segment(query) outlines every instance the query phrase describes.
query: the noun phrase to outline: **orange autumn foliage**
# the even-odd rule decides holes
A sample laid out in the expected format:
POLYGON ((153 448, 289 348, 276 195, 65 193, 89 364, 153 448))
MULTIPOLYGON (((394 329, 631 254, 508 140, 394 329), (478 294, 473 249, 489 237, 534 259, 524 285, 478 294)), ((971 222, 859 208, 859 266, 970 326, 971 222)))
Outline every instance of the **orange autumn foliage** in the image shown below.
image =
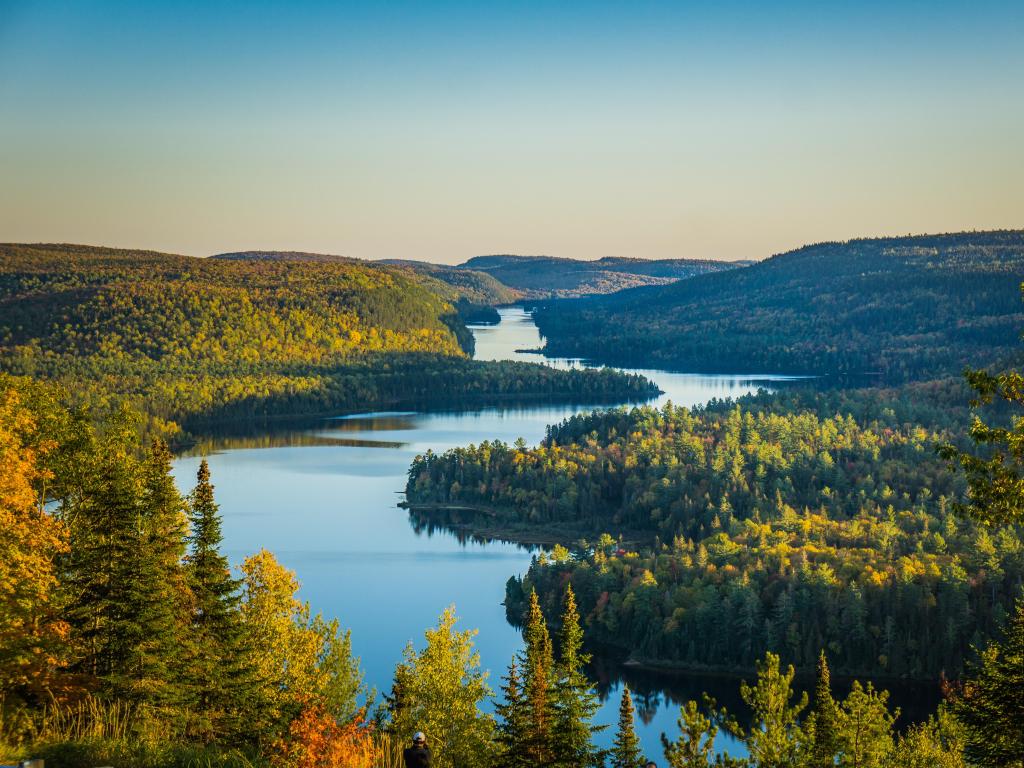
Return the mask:
POLYGON ((67 550, 67 535, 63 525, 41 507, 33 483, 46 479, 47 473, 39 467, 39 454, 50 448, 45 442, 36 448, 26 444, 26 437, 34 432, 36 424, 33 414, 23 406, 16 389, 0 390, 0 690, 28 686, 44 690, 49 688, 52 675, 60 663, 58 650, 66 636, 67 626, 57 619, 51 596, 58 582, 53 558, 67 550))
POLYGON ((377 754, 373 739, 373 726, 366 722, 364 712, 350 723, 340 724, 320 704, 309 704, 290 725, 287 738, 276 745, 273 764, 284 768, 372 768, 377 754))

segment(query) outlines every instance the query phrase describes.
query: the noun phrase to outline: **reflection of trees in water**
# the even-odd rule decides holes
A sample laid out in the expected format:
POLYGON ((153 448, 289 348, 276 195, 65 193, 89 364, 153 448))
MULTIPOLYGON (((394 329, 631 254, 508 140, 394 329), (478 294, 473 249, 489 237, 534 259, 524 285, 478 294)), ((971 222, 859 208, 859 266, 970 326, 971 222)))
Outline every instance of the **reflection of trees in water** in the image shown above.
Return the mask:
POLYGON ((373 432, 398 432, 416 429, 414 413, 373 415, 338 419, 294 419, 267 421, 239 422, 206 428, 200 436, 181 453, 185 456, 207 455, 224 450, 300 447, 338 446, 372 448, 402 448, 407 444, 400 441, 372 439, 373 432), (362 433, 365 437, 351 437, 362 433))
MULTIPOLYGON (((747 722, 751 712, 740 696, 741 679, 752 683, 756 675, 752 673, 733 676, 651 670, 625 664, 620 660, 595 654, 588 669, 602 702, 619 695, 622 683, 628 684, 633 694, 638 718, 646 725, 650 724, 658 712, 665 708, 675 711, 690 699, 701 703, 704 692, 715 699, 719 707, 724 707, 742 723, 747 722)), ((942 698, 940 683, 930 683, 874 680, 875 687, 890 691, 890 708, 898 707, 901 712, 897 727, 903 728, 926 719, 933 714, 942 698)), ((849 692, 853 679, 832 677, 833 696, 844 699, 849 692)), ((810 675, 795 679, 796 698, 805 690, 813 698, 815 680, 810 675)))
POLYGON ((483 545, 495 542, 511 544, 527 552, 536 551, 539 547, 535 545, 526 544, 503 537, 498 532, 484 533, 478 532, 481 528, 486 531, 487 522, 493 522, 492 517, 469 509, 425 509, 418 507, 409 509, 409 523, 416 534, 431 536, 438 533, 453 537, 462 545, 474 544, 483 545))

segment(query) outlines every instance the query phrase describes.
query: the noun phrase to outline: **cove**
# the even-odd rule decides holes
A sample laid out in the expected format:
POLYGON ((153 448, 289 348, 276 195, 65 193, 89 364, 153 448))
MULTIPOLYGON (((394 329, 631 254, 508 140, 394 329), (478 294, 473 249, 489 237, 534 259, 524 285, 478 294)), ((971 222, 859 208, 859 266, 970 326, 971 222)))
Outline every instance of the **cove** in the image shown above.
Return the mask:
MULTIPOLYGON (((393 670, 406 643, 421 644, 423 629, 433 625, 444 608, 454 603, 463 628, 479 628, 476 644, 495 691, 513 654, 522 646, 519 632, 507 623, 502 602, 506 580, 527 570, 532 551, 509 542, 468 542, 445 530, 418 530, 410 524, 408 513, 398 507, 410 462, 417 454, 495 439, 511 442, 522 436, 530 445, 542 439, 547 426, 595 405, 583 403, 451 411, 370 413, 325 419, 302 427, 281 427, 247 438, 207 439, 176 461, 174 471, 180 489, 190 489, 202 454, 207 454, 223 519, 225 552, 234 564, 262 548, 272 551, 302 581, 301 595, 313 608, 349 628, 369 684, 381 692, 389 691, 393 670)), ((594 672, 605 700, 598 721, 614 726, 623 676, 638 694, 638 727, 647 755, 661 762, 660 732, 674 736, 679 700, 698 698, 703 689, 737 711, 739 680, 647 672, 625 668, 611 659, 595 659, 594 672)), ((736 397, 793 379, 783 375, 704 375, 635 370, 656 382, 663 392, 651 404, 697 405, 715 398, 736 397)), ((519 359, 566 367, 582 365, 580 361, 547 359, 527 351, 543 345, 531 316, 520 308, 505 308, 498 325, 473 327, 479 360, 519 359)), ((611 743, 612 726, 598 737, 602 745, 611 743)), ((724 736, 719 744, 739 753, 724 736)))

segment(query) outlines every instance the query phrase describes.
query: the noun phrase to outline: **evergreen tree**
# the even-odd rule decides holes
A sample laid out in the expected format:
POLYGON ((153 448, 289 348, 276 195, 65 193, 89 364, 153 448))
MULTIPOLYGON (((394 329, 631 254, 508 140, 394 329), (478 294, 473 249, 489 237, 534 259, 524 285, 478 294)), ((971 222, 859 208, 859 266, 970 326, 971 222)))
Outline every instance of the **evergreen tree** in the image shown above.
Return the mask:
POLYGON ((248 650, 240 613, 241 580, 232 578, 228 560, 221 552, 221 520, 211 484, 208 462, 203 458, 197 474, 197 483, 189 498, 190 552, 186 560, 188 583, 193 597, 191 623, 193 646, 188 672, 200 737, 210 740, 243 730, 242 715, 255 693, 255 673, 248 650))
POLYGON ((570 584, 566 589, 560 634, 559 662, 556 669, 556 679, 554 689, 554 718, 552 731, 556 764, 570 768, 603 765, 604 753, 594 747, 592 737, 593 733, 603 730, 604 726, 592 726, 592 720, 600 706, 599 699, 583 669, 589 659, 588 655, 582 653, 583 632, 573 590, 570 584))
POLYGON ((806 728, 809 743, 807 759, 808 768, 829 768, 835 764, 835 758, 839 748, 839 735, 841 714, 831 693, 830 680, 830 672, 824 650, 819 655, 813 710, 807 721, 806 728))
POLYGON ((188 609, 191 599, 183 566, 187 531, 186 504, 177 489, 171 473, 172 454, 164 441, 158 439, 153 441, 141 467, 142 487, 139 536, 142 547, 137 558, 137 577, 135 594, 140 618, 147 624, 152 635, 150 668, 164 683, 156 700, 165 705, 187 703, 188 694, 182 685, 185 669, 187 650, 191 643, 188 609))
POLYGON ((1024 765, 1024 599, 1020 599, 1001 639, 992 642, 981 654, 979 662, 973 665, 955 702, 955 714, 964 726, 966 755, 970 761, 984 768, 1000 766, 1020 768, 1024 765))
POLYGON ((644 768, 646 762, 641 750, 639 741, 635 729, 635 710, 629 686, 624 684, 620 703, 618 724, 618 728, 610 755, 612 768, 644 768))
POLYGON ((887 705, 888 691, 876 692, 870 682, 863 688, 858 681, 854 681, 851 692, 842 704, 842 727, 840 733, 840 765, 855 768, 884 768, 894 746, 892 732, 893 724, 900 711, 890 712, 887 705))
POLYGON ((663 732, 661 736, 665 758, 670 768, 704 768, 712 764, 714 753, 714 744, 718 731, 718 727, 713 716, 707 716, 701 712, 696 701, 690 700, 680 708, 680 715, 677 724, 680 732, 676 742, 670 742, 663 732))
POLYGON ((752 711, 753 722, 749 730, 744 733, 734 728, 737 736, 744 739, 752 760, 761 768, 795 768, 798 764, 798 758, 803 739, 798 720, 801 711, 807 706, 808 698, 806 692, 793 704, 792 681, 796 672, 791 664, 785 673, 781 671, 779 655, 767 653, 765 659, 757 665, 758 677, 755 685, 741 684, 741 696, 752 711))
POLYGON ((551 640, 536 592, 531 590, 528 616, 524 634, 525 647, 523 652, 522 665, 524 672, 524 690, 527 736, 521 747, 532 766, 551 766, 555 757, 553 739, 554 704, 553 699, 554 662, 551 640))
POLYGON ((135 457, 136 418, 123 408, 90 452, 91 466, 85 471, 81 488, 66 502, 61 512, 71 532, 71 551, 65 563, 64 584, 68 599, 68 616, 79 658, 75 671, 97 678, 101 692, 130 702, 165 705, 179 702, 179 653, 182 640, 180 557, 183 548, 182 503, 170 477, 170 459, 165 445, 155 444, 143 463, 135 457))
POLYGON ((530 760, 523 746, 529 740, 529 723, 527 719, 526 702, 517 659, 513 657, 507 674, 504 678, 505 684, 502 689, 503 701, 496 704, 495 708, 500 719, 497 726, 497 741, 501 749, 501 765, 507 768, 533 768, 534 764, 530 760))

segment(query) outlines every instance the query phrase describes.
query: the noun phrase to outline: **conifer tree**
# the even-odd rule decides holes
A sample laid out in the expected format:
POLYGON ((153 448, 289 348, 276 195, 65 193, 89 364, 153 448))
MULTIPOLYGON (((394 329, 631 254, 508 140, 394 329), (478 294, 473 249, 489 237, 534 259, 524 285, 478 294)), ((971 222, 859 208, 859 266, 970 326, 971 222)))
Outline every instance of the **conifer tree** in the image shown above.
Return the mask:
POLYGON ((624 685, 621 698, 619 712, 618 727, 610 755, 612 768, 644 768, 645 761, 635 729, 635 711, 632 696, 628 685, 624 685))
POLYGON ((68 616, 79 657, 76 671, 97 678, 101 692, 135 703, 160 704, 177 703, 178 661, 182 637, 178 611, 182 603, 178 559, 183 549, 182 502, 170 477, 170 460, 165 446, 155 445, 143 463, 135 457, 136 418, 123 408, 89 453, 92 464, 85 472, 82 487, 61 511, 71 533, 71 547, 63 579, 68 601, 68 616))
POLYGON ((592 734, 604 728, 591 725, 593 718, 600 706, 599 700, 583 669, 590 657, 582 653, 583 632, 573 590, 570 584, 566 590, 560 633, 559 662, 556 668, 556 676, 554 688, 554 715, 552 732, 556 764, 570 768, 602 765, 604 754, 593 746, 592 734))
POLYGON ((680 714, 677 723, 680 733, 675 742, 670 742, 664 733, 661 736, 665 758, 670 768, 703 768, 712 764, 714 752, 714 743, 719 729, 714 718, 702 713, 696 701, 690 700, 680 708, 680 714))
POLYGON ((194 649, 189 666, 189 678, 193 693, 194 708, 200 720, 198 726, 201 738, 210 739, 230 733, 237 733, 243 725, 239 718, 255 688, 255 671, 250 663, 240 612, 241 580, 232 578, 228 560, 220 551, 222 539, 219 509, 215 501, 208 463, 203 458, 197 473, 197 483, 189 498, 190 536, 190 552, 187 558, 187 577, 193 600, 191 621, 194 649))
POLYGON ((552 734, 554 714, 553 693, 554 661, 551 641, 536 591, 531 591, 529 609, 524 635, 525 645, 522 662, 524 674, 524 691, 527 737, 521 747, 532 766, 550 766, 554 758, 552 734))
POLYGON ((1024 657, 1024 599, 1020 599, 1001 639, 994 641, 982 652, 980 660, 970 670, 960 694, 955 700, 954 712, 963 725, 965 732, 965 752, 971 762, 984 768, 1003 766, 1018 768, 1024 766, 1024 657))
POLYGON ((533 768, 533 764, 523 748, 529 737, 529 723, 527 719, 526 702, 524 696, 523 682, 520 676, 518 660, 513 656, 507 675, 502 679, 506 682, 502 688, 503 700, 496 704, 495 708, 499 718, 496 734, 498 743, 501 748, 501 765, 507 768, 533 768))
POLYGON ((828 768, 834 765, 836 753, 839 749, 839 733, 841 725, 841 713, 831 693, 830 680, 830 672, 824 650, 819 655, 813 710, 807 721, 806 727, 809 744, 807 759, 809 768, 828 768))
POLYGON ((870 681, 865 688, 858 681, 854 681, 851 691, 842 704, 842 727, 839 734, 841 757, 839 764, 859 768, 884 768, 894 747, 892 728, 899 711, 890 712, 888 708, 888 691, 875 691, 870 681))
POLYGON ((734 728, 737 736, 745 740, 751 758, 759 766, 766 768, 786 768, 796 765, 803 738, 799 723, 800 712, 807 706, 808 698, 806 692, 793 703, 792 682, 796 671, 791 664, 785 672, 781 671, 779 655, 768 652, 763 661, 757 664, 758 677, 755 685, 741 684, 741 696, 752 712, 752 723, 750 729, 744 733, 734 728))
POLYGON ((186 545, 187 521, 184 501, 177 489, 171 473, 172 454, 164 441, 158 439, 153 441, 141 467, 142 483, 139 530, 140 544, 135 595, 140 618, 146 623, 152 635, 149 666, 162 682, 159 692, 155 691, 153 700, 165 705, 186 703, 187 693, 181 685, 187 653, 191 640, 188 609, 191 600, 183 566, 186 545))

